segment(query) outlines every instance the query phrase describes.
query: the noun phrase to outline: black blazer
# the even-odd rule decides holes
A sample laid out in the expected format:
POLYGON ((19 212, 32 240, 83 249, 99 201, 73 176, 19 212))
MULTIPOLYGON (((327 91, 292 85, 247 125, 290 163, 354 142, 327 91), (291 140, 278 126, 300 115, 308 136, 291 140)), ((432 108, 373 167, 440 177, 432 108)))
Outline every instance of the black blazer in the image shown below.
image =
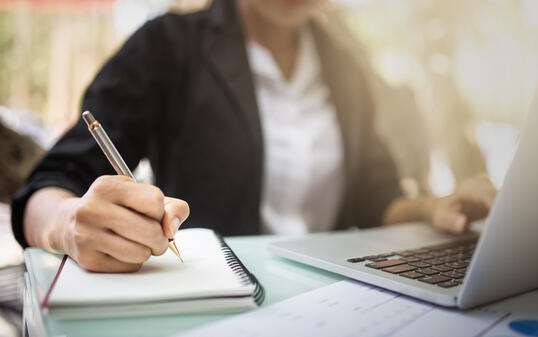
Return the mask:
MULTIPOLYGON (((211 227, 225 235, 256 234, 260 232, 260 200, 262 187, 263 151, 262 133, 251 71, 248 62, 243 31, 233 0, 216 0, 209 9, 186 15, 167 14, 145 23, 103 67, 85 93, 81 110, 90 110, 106 129, 130 168, 134 169, 141 158, 148 157, 155 173, 155 183, 165 194, 186 200, 191 208, 191 214, 184 226, 211 227)), ((337 111, 345 146, 346 189, 337 228, 343 228, 353 225, 364 227, 379 225, 384 210, 390 201, 400 195, 399 183, 393 162, 374 131, 372 102, 363 76, 351 57, 337 47, 320 28, 312 26, 325 77, 337 111)), ((22 229, 23 212, 27 200, 35 190, 48 186, 61 186, 80 196, 84 194, 94 179, 103 174, 115 173, 80 119, 43 158, 15 197, 12 204, 12 222, 15 235, 23 246, 27 246, 22 229)))

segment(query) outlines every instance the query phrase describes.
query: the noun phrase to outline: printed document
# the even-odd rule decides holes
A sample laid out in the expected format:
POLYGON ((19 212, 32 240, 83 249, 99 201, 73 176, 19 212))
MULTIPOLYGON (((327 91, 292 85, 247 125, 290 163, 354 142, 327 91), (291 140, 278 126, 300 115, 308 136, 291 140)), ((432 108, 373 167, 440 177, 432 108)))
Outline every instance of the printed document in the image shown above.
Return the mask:
POLYGON ((441 307, 417 300, 353 280, 345 280, 248 313, 235 316, 186 333, 184 337, 212 336, 229 337, 310 336, 439 336, 522 336, 512 327, 519 325, 528 329, 530 324, 538 324, 538 291, 531 292, 489 305, 466 311, 441 307))

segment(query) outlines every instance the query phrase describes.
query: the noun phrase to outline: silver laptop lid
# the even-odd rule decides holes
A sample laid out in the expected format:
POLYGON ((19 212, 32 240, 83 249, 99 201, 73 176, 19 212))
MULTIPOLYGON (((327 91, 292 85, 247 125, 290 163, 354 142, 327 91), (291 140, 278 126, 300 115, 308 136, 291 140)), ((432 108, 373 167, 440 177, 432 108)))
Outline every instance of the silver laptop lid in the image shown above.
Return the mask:
POLYGON ((538 287, 538 95, 537 95, 524 127, 517 150, 510 168, 505 178, 504 183, 497 197, 472 259, 470 266, 458 298, 458 306, 463 309, 502 298, 538 287))

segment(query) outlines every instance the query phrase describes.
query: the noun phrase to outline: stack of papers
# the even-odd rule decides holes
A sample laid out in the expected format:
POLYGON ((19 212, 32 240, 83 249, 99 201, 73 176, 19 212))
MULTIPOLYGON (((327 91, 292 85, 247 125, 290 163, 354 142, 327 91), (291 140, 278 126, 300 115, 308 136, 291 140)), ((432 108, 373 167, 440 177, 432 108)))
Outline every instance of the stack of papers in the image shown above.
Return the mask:
POLYGON ((235 337, 304 336, 312 337, 321 336, 435 336, 439 337, 470 336, 538 336, 538 291, 531 292, 489 305, 466 311, 444 308, 420 301, 356 281, 346 280, 298 296, 246 314, 239 315, 181 335, 182 337, 225 336, 235 337))

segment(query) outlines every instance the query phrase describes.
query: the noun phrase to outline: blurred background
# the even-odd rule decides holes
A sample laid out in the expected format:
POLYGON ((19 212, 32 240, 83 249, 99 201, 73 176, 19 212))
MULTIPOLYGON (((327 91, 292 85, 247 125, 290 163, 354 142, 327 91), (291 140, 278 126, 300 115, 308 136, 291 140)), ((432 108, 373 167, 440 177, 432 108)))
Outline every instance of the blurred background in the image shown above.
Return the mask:
MULTIPOLYGON (((518 135, 535 93, 538 80, 538 0, 452 0, 338 0, 324 18, 327 27, 341 45, 352 53, 367 72, 378 110, 378 127, 396 160, 404 190, 412 198, 428 192, 441 196, 451 193, 458 182, 470 176, 486 173, 496 186, 500 186, 517 144, 518 135)), ((208 0, 0 0, 0 245, 2 249, 0 267, 15 264, 22 260, 21 251, 10 236, 8 200, 39 157, 79 116, 81 95, 99 68, 124 40, 146 21, 167 11, 184 12, 194 11, 209 5, 208 0)), ((151 168, 145 163, 137 173, 151 179, 151 168)), ((8 335, 12 329, 0 319, 0 336, 8 335)))

